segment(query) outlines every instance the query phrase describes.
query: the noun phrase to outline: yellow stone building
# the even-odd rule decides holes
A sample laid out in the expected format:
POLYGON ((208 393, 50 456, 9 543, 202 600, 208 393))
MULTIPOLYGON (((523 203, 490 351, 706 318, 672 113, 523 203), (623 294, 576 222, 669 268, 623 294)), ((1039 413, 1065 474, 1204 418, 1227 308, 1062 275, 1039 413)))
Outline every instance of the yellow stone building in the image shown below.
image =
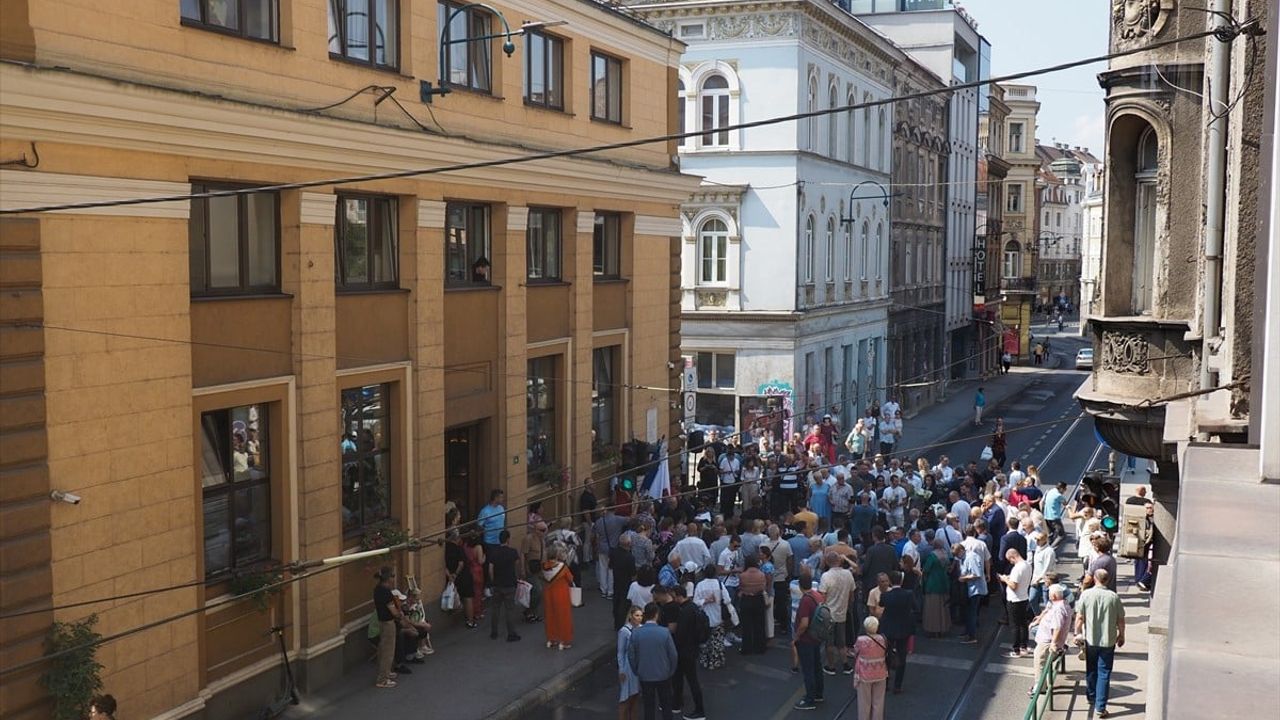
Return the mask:
MULTIPOLYGON (((106 636, 208 605, 208 610, 100 646, 104 683, 136 717, 245 717, 276 680, 270 625, 281 624, 301 677, 318 686, 365 658, 371 567, 360 561, 285 587, 262 611, 249 600, 225 605, 235 574, 357 551, 369 532, 387 522, 420 536, 441 531, 446 500, 472 518, 492 487, 506 489, 509 507, 545 495, 548 515, 569 504, 555 492, 560 478, 600 475, 617 443, 672 434, 678 353, 679 207, 697 183, 673 168, 674 143, 389 179, 188 198, 217 191, 502 160, 534 152, 627 141, 671 132, 680 42, 610 7, 590 0, 513 0, 488 6, 383 0, 367 4, 313 0, 4 0, 0 28, 0 209, 174 196, 166 201, 0 216, 0 615, 193 582, 170 592, 0 620, 0 672, 39 659, 50 623, 97 613, 106 636), (503 16, 516 23, 513 56, 503 54, 503 16), (452 42, 441 48, 441 17, 449 13, 452 42), (49 499, 55 490, 80 497, 78 505, 49 499)), ((37 666, 0 677, 0 716, 17 720, 49 716, 37 666)), ((429 598, 441 590, 441 551, 400 554, 401 572, 418 576, 429 598)))

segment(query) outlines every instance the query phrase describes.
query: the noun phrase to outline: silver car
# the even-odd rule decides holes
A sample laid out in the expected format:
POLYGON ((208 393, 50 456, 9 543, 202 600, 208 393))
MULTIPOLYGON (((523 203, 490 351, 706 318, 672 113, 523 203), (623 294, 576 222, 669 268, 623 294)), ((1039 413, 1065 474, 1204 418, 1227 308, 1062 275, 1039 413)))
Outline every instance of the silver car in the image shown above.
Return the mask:
POLYGON ((1075 368, 1078 370, 1093 370, 1093 348, 1083 348, 1077 352, 1075 360, 1075 368))

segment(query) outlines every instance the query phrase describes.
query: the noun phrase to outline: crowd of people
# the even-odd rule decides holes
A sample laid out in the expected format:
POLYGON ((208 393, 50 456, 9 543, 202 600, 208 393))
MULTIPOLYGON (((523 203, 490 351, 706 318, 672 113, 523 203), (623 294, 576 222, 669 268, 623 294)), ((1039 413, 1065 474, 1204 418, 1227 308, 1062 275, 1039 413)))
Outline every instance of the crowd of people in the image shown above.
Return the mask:
MULTIPOLYGON (((825 676, 849 675, 858 690, 859 718, 882 718, 885 694, 906 690, 907 660, 917 635, 977 644, 983 608, 995 604, 1000 623, 1009 625, 1009 658, 1029 658, 1038 670, 1081 634, 1092 699, 1103 717, 1115 645, 1123 643, 1123 607, 1113 600, 1117 567, 1109 535, 1101 530, 1098 499, 1083 493, 1069 508, 1067 483, 1043 483, 1038 468, 1006 461, 1003 420, 998 420, 984 460, 954 466, 949 458, 908 457, 892 453, 902 432, 898 406, 893 402, 869 409, 846 434, 828 414, 785 441, 738 443, 708 436, 691 489, 657 499, 622 497, 615 488, 602 504, 590 482, 583 486, 575 516, 562 518, 551 531, 536 503, 530 506, 522 543, 513 547, 502 491, 495 491, 476 519, 474 533, 450 533, 445 565, 447 581, 460 597, 466 627, 473 628, 489 613, 491 639, 504 623, 508 642, 519 641, 515 618, 544 623, 547 647, 565 649, 573 642, 573 615, 588 571, 600 596, 612 605, 619 677, 619 718, 675 716, 699 720, 706 712, 699 674, 729 665, 731 649, 744 656, 784 651, 805 689, 796 710, 813 710, 824 701, 825 676), (1067 519, 1076 523, 1084 591, 1077 599, 1056 566, 1067 519)), ((379 687, 389 687, 421 648, 427 628, 400 620, 398 598, 375 590, 378 623, 402 645, 380 653, 379 687)))

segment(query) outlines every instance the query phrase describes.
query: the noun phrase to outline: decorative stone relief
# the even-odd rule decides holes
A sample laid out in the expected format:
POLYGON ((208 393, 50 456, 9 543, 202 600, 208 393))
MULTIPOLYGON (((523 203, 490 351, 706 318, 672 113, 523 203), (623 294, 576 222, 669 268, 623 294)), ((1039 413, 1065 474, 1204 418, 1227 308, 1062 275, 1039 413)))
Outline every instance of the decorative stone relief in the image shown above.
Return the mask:
POLYGON ((1149 42, 1159 35, 1166 21, 1173 13, 1173 0, 1112 0, 1112 21, 1117 44, 1133 45, 1149 42))
POLYGON ((696 303, 699 308, 710 307, 723 307, 726 305, 727 291, 723 290, 699 290, 696 294, 696 303))
POLYGON ((1144 375, 1150 372, 1149 344, 1145 335, 1135 332, 1103 331, 1101 339, 1101 369, 1119 374, 1137 374, 1144 375))

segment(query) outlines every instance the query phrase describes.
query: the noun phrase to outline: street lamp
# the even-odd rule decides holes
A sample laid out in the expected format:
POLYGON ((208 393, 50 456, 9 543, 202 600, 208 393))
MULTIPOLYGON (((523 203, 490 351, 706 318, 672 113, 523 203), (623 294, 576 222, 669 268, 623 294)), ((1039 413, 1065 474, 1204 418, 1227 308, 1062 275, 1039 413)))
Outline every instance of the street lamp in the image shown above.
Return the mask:
POLYGON ((526 21, 517 30, 513 31, 502 13, 492 6, 481 2, 473 2, 453 8, 446 15, 441 30, 438 68, 439 72, 438 83, 434 86, 428 81, 420 81, 420 99, 426 103, 431 103, 434 96, 450 94, 452 90, 447 79, 446 52, 449 47, 454 44, 486 41, 497 38, 504 38, 501 50, 508 57, 512 57, 516 49, 513 39, 514 35, 526 35, 532 31, 554 26, 567 24, 567 21, 526 21), (452 39, 451 26, 454 18, 458 13, 477 7, 482 8, 498 19, 504 29, 500 32, 482 36, 452 39))
POLYGON ((883 200, 883 206, 887 208, 889 205, 889 199, 890 195, 885 187, 876 181, 865 180, 858 183, 851 189, 849 199, 848 216, 842 216, 839 221, 843 224, 852 225, 857 221, 853 216, 853 204, 856 199, 870 199, 868 198, 854 198, 858 191, 863 185, 870 185, 879 189, 879 193, 883 200))

